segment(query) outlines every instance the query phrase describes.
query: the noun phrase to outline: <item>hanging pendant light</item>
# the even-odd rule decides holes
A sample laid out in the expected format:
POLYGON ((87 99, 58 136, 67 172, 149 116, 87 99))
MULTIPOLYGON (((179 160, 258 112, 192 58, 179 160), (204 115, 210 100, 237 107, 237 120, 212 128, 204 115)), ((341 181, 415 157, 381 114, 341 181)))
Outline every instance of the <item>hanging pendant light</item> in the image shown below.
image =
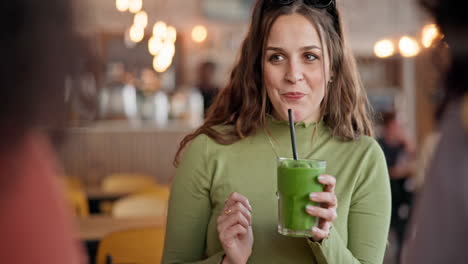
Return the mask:
POLYGON ((404 36, 400 39, 399 44, 399 49, 402 56, 407 57, 413 57, 419 54, 420 50, 420 47, 417 41, 414 39, 408 36, 404 36))
POLYGON ((391 56, 394 55, 395 49, 393 42, 389 39, 385 39, 378 41, 374 46, 374 52, 377 57, 382 58, 386 58, 391 56))

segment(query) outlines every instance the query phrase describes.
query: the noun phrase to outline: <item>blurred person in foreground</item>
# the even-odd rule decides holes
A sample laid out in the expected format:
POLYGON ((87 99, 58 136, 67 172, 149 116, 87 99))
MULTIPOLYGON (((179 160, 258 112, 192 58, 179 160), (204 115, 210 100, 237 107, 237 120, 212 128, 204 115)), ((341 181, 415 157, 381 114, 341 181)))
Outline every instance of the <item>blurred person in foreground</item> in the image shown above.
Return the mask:
POLYGON ((422 263, 466 263, 468 259, 468 251, 465 247, 468 243, 468 99, 468 19, 466 15, 466 1, 458 0, 421 0, 422 4, 434 17, 448 45, 451 63, 445 76, 445 98, 443 102, 445 108, 439 129, 441 134, 439 143, 435 150, 421 193, 418 199, 415 214, 404 252, 405 263, 413 264, 422 263))
POLYGON ((361 85, 354 58, 344 37, 339 8, 334 0, 256 0, 249 31, 242 45, 239 59, 233 69, 228 85, 221 91, 208 111, 204 124, 193 133, 183 138, 175 161, 184 149, 171 189, 163 263, 310 263, 382 263, 387 240, 390 217, 390 189, 389 178, 382 150, 374 138, 367 97, 361 85), (307 237, 289 237, 278 234, 277 163, 279 157, 292 157, 288 117, 288 109, 293 109, 298 156, 303 159, 320 159, 328 162, 326 172, 318 177, 318 182, 323 185, 325 191, 311 192, 302 197, 319 205, 301 206, 305 217, 318 217, 318 224, 310 229, 307 237))
POLYGON ((382 112, 382 133, 379 138, 378 141, 385 155, 390 178, 392 198, 391 230, 395 233, 397 240, 397 256, 399 257, 404 237, 412 201, 412 193, 411 178, 415 172, 415 149, 414 145, 405 133, 395 111, 382 112))
POLYGON ((83 263, 79 244, 72 229, 72 219, 59 185, 57 175, 60 171, 51 142, 52 135, 46 132, 58 129, 63 125, 65 115, 64 94, 65 77, 74 61, 71 55, 75 52, 71 48, 73 33, 70 1, 64 0, 38 1, 34 0, 0 1, 0 9, 3 13, 0 19, 3 31, 0 37, 0 49, 2 53, 2 62, 0 68, 0 77, 3 89, 0 99, 0 225, 1 240, 0 245, 0 263, 29 264, 33 263, 54 264, 68 264, 83 263))

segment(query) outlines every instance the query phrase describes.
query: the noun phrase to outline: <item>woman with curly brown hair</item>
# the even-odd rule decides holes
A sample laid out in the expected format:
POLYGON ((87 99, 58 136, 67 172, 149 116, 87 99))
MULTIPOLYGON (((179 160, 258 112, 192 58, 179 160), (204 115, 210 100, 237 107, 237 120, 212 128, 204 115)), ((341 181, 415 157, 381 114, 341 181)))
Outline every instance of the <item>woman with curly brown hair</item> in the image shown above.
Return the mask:
POLYGON ((178 169, 173 183, 169 209, 163 263, 382 263, 390 220, 390 195, 388 175, 382 151, 372 136, 372 126, 369 116, 367 99, 359 79, 354 60, 344 41, 339 14, 334 0, 258 0, 254 8, 249 31, 243 43, 239 60, 232 71, 229 83, 217 97, 202 126, 183 140, 176 158, 178 169), (311 193, 310 200, 320 203, 320 207, 303 208, 309 215, 319 217, 319 225, 312 229, 312 237, 306 239, 282 236, 277 233, 276 163, 278 157, 291 156, 287 109, 293 109, 299 157, 327 160, 327 175, 321 175, 319 180, 325 187, 324 192, 311 193), (182 150, 183 158, 178 162, 182 150))

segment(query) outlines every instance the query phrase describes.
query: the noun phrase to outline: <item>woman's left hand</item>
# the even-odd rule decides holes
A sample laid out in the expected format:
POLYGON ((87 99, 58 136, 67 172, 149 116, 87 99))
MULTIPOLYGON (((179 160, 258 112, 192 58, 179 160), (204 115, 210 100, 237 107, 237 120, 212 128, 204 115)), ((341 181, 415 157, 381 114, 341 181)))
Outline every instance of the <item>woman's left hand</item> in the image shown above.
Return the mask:
POLYGON ((335 221, 337 217, 337 209, 338 201, 336 196, 334 192, 336 183, 335 177, 328 175, 321 175, 318 179, 319 182, 324 185, 324 192, 318 192, 310 194, 310 200, 319 203, 320 207, 313 206, 311 205, 307 206, 306 211, 310 215, 319 217, 319 222, 317 227, 313 227, 312 231, 313 233, 313 240, 319 242, 328 237, 330 232, 333 221, 335 221))

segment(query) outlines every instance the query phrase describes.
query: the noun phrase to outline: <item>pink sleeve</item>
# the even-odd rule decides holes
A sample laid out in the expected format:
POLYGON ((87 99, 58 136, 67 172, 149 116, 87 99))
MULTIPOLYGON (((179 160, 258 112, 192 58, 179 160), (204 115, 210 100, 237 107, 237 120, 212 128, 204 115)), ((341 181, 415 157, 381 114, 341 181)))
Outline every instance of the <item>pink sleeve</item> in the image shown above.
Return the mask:
POLYGON ((33 263, 56 264, 68 264, 83 263, 84 259, 79 241, 75 239, 72 227, 73 222, 59 189, 57 176, 58 168, 56 161, 48 141, 45 136, 38 133, 31 133, 14 150, 0 156, 0 183, 5 183, 0 185, 0 263, 8 263, 29 264, 33 263))

